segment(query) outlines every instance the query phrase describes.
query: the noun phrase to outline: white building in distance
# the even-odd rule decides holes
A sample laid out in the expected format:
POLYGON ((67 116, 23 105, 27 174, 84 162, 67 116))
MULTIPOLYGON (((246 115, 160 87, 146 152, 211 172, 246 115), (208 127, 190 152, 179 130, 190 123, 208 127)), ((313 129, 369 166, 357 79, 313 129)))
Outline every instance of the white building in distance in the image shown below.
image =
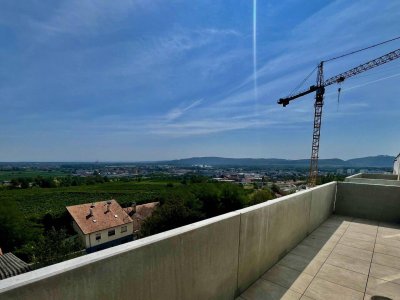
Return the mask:
POLYGON ((398 175, 400 175, 400 152, 399 154, 395 159, 394 161, 393 174, 398 175))

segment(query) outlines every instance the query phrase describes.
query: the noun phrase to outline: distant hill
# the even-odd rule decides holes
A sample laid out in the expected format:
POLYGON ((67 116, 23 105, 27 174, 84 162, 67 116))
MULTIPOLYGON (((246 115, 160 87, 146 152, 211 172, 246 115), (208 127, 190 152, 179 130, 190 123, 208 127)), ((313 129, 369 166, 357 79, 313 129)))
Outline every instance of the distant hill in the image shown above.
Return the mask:
POLYGON ((366 166, 373 167, 392 167, 394 162, 395 157, 393 156, 384 155, 381 155, 377 156, 372 156, 347 160, 347 163, 352 166, 357 167, 362 167, 366 166))
MULTIPOLYGON (((292 160, 273 158, 234 158, 212 157, 193 157, 189 158, 167 161, 163 161, 163 163, 180 166, 207 165, 216 166, 297 166, 301 167, 309 165, 309 159, 292 160)), ((333 159, 319 159, 319 166, 324 167, 392 167, 395 156, 380 155, 377 156, 358 158, 347 160, 343 160, 335 158, 333 159)))

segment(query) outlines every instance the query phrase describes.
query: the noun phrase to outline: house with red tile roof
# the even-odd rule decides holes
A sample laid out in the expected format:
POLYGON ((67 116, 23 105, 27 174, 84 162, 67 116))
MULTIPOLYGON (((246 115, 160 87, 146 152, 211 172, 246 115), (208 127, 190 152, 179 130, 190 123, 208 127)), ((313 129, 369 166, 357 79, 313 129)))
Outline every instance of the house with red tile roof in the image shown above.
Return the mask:
POLYGON ((133 221, 133 233, 135 238, 139 236, 142 225, 145 220, 152 215, 155 210, 156 210, 160 203, 158 202, 150 202, 152 203, 147 203, 139 205, 136 205, 134 202, 131 207, 124 208, 124 209, 132 219, 133 221))
POLYGON ((73 227, 82 239, 82 241, 86 248, 87 252, 91 252, 103 249, 133 240, 133 220, 123 208, 114 200, 109 200, 107 201, 103 201, 72 206, 68 206, 67 209, 73 220, 73 227))

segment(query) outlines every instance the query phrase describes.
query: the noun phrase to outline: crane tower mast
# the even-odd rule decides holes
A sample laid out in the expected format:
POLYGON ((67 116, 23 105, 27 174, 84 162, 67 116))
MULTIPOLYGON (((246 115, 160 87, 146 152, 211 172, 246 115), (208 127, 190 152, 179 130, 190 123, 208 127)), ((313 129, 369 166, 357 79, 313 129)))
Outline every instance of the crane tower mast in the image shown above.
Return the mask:
POLYGON ((333 84, 342 82, 346 79, 396 59, 400 58, 400 48, 375 59, 367 62, 349 70, 332 77, 324 81, 323 71, 324 61, 322 61, 318 64, 317 79, 316 85, 310 86, 309 89, 287 97, 279 99, 278 103, 285 107, 293 100, 316 91, 314 107, 314 124, 313 131, 312 150, 311 155, 309 177, 308 182, 309 186, 315 186, 318 175, 318 160, 319 156, 320 134, 322 119, 322 111, 324 100, 325 87, 333 84))

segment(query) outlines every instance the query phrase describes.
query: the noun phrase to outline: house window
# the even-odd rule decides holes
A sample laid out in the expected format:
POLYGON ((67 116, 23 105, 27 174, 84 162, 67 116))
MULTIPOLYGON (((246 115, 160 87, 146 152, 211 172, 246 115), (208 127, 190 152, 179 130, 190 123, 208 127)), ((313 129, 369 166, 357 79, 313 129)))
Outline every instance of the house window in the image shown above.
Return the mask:
POLYGON ((114 236, 115 234, 115 229, 111 230, 108 231, 108 236, 114 236))
POLYGON ((101 233, 97 233, 99 234, 96 234, 96 240, 100 240, 101 238, 101 233))
POLYGON ((127 226, 122 226, 121 229, 121 233, 127 232, 127 226))

